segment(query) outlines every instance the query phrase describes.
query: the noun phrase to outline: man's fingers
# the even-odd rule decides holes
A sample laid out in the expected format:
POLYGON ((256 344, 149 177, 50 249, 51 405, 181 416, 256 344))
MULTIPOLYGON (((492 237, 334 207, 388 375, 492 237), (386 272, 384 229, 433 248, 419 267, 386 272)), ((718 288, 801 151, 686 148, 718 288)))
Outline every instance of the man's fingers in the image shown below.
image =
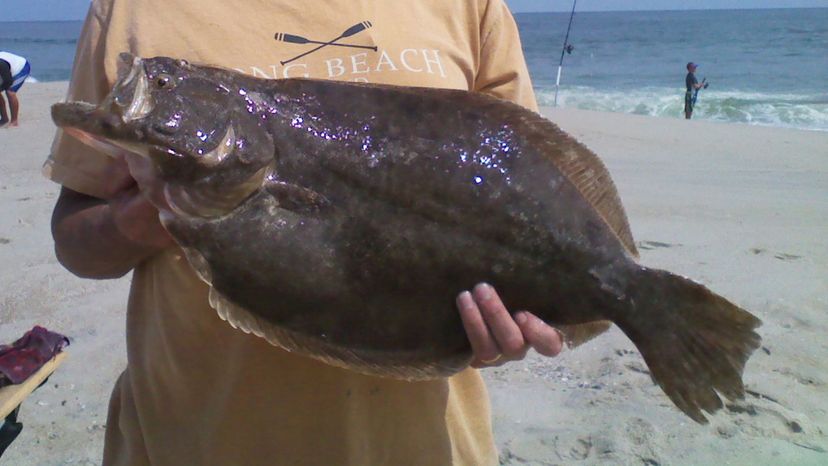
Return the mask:
POLYGON ((544 322, 539 318, 528 312, 522 311, 516 315, 516 321, 528 343, 532 347, 539 353, 545 356, 556 356, 562 350, 563 342, 561 334, 555 329, 544 322))
POLYGON ((174 240, 160 222, 157 209, 141 194, 136 185, 131 188, 123 191, 110 200, 110 206, 113 212, 113 219, 120 234, 135 243, 158 248, 164 248, 174 244, 174 240))
POLYGON ((456 302, 475 357, 472 363, 473 367, 489 367, 499 365, 507 361, 522 359, 530 346, 543 356, 554 356, 561 352, 563 341, 562 334, 531 313, 524 311, 517 313, 514 317, 510 314, 493 288, 483 283, 476 286, 471 294, 467 291, 458 295, 456 302))
POLYGON ((474 288, 473 294, 474 300, 480 309, 480 313, 494 338, 504 357, 508 359, 519 359, 525 356, 527 350, 525 341, 521 331, 495 291, 489 284, 481 283, 474 288))
POLYGON ((116 157, 108 166, 102 178, 106 182, 105 189, 109 196, 114 196, 135 186, 135 180, 130 176, 128 166, 125 160, 120 157, 116 157))
POLYGON ((494 340, 486 324, 483 319, 482 315, 470 292, 464 290, 456 299, 456 303, 462 319, 463 325, 468 337, 475 356, 475 360, 472 365, 477 366, 476 361, 488 361, 497 359, 501 354, 501 352, 494 340))

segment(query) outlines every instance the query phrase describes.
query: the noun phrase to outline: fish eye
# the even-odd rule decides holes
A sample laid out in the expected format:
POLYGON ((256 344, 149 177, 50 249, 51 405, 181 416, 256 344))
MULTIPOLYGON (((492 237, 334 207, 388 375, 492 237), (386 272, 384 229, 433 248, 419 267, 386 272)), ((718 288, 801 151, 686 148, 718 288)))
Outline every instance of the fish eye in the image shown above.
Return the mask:
POLYGON ((160 89, 168 89, 174 87, 175 82, 173 77, 167 74, 161 74, 156 77, 155 82, 156 86, 160 89))

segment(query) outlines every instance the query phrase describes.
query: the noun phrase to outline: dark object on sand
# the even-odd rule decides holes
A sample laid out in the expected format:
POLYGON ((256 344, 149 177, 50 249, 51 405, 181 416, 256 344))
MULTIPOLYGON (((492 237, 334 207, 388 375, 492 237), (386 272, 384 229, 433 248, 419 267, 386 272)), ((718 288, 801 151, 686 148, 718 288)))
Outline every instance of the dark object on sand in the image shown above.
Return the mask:
POLYGON ((133 172, 146 193, 162 211, 162 220, 204 280, 211 284, 210 302, 225 320, 287 349, 363 373, 409 379, 447 376, 467 366, 472 354, 453 300, 457 293, 483 280, 494 285, 510 309, 527 309, 581 341, 606 329, 608 320, 618 325, 639 348, 655 380, 681 410, 698 422, 706 422, 702 409, 712 413, 723 406, 717 392, 730 399, 743 396, 742 372, 749 355, 759 346, 758 319, 692 280, 638 265, 627 219, 606 169, 595 154, 537 114, 496 98, 464 91, 355 84, 302 79, 266 80, 168 58, 140 59, 125 55, 119 80, 100 107, 76 102, 54 105, 53 120, 71 134, 107 150, 119 146, 140 155, 133 172))
POLYGON ((33 391, 44 383, 65 357, 63 350, 69 343, 69 339, 62 335, 48 330, 40 326, 35 326, 11 344, 0 344, 0 458, 21 432, 24 426, 18 419, 19 406, 33 391))
POLYGON ((51 360, 69 344, 69 340, 66 336, 50 331, 43 327, 36 325, 17 340, 10 344, 0 344, 0 387, 13 384, 20 384, 36 372, 46 363, 51 360))

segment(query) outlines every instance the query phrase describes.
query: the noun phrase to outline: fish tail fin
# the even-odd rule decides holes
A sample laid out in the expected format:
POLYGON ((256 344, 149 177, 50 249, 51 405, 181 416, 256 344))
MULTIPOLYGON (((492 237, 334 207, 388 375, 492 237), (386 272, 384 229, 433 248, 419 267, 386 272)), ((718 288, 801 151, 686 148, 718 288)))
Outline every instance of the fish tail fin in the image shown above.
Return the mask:
POLYGON ((761 337, 753 330, 762 324, 759 319, 698 283, 665 271, 643 268, 627 293, 632 301, 632 310, 614 321, 636 345, 648 365, 652 377, 679 409, 697 422, 706 424, 707 420, 700 410, 712 413, 723 407, 718 393, 731 400, 745 397, 742 375, 747 359, 760 345, 761 337))

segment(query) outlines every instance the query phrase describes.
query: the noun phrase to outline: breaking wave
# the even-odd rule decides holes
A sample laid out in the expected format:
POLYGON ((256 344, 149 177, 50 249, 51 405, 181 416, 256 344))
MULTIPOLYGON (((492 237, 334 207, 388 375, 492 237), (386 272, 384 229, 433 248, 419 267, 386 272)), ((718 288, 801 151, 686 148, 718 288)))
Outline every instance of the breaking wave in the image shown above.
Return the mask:
MULTIPOLYGON (((765 94, 756 92, 720 91, 707 89, 700 92, 693 117, 700 119, 822 131, 828 131, 828 95, 765 94)), ((561 88, 558 98, 558 106, 563 107, 664 117, 683 118, 684 89, 648 88, 625 91, 606 91, 588 87, 573 86, 561 88)), ((554 105, 554 89, 538 89, 536 94, 541 107, 554 105)))

